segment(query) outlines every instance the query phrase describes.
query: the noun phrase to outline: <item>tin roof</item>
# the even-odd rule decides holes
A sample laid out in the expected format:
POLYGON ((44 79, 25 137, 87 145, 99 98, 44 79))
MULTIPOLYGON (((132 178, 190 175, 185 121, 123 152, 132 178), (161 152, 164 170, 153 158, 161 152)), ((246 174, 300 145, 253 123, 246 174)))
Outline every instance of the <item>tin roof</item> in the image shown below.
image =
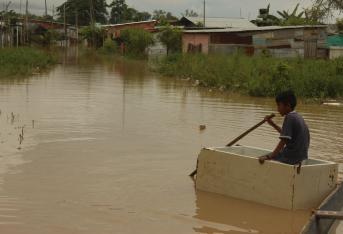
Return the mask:
MULTIPOLYGON (((257 27, 247 19, 241 18, 230 18, 212 17, 206 17, 205 26, 211 28, 248 28, 257 27)), ((199 24, 203 24, 205 18, 201 17, 183 17, 183 18, 188 20, 192 22, 192 23, 196 25, 199 24)))
POLYGON ((244 32, 263 31, 271 31, 280 30, 293 29, 312 28, 325 28, 328 26, 324 25, 303 25, 301 26, 273 26, 259 27, 239 28, 235 28, 215 29, 208 29, 188 30, 184 30, 184 33, 221 33, 240 32, 244 32))
POLYGON ((150 21, 146 21, 132 22, 119 24, 115 24, 101 25, 101 27, 115 27, 120 26, 133 25, 138 24, 151 23, 155 23, 158 21, 154 20, 148 20, 150 21))

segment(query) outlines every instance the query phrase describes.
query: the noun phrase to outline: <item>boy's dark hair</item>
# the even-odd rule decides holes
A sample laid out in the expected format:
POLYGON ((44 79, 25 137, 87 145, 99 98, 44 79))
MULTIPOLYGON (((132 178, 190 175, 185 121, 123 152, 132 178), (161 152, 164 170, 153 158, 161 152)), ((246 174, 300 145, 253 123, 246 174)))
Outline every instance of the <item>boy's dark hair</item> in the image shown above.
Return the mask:
POLYGON ((277 94, 276 101, 278 103, 282 103, 286 105, 290 105, 291 109, 294 110, 297 105, 297 99, 293 91, 290 90, 288 91, 283 92, 278 95, 277 94))

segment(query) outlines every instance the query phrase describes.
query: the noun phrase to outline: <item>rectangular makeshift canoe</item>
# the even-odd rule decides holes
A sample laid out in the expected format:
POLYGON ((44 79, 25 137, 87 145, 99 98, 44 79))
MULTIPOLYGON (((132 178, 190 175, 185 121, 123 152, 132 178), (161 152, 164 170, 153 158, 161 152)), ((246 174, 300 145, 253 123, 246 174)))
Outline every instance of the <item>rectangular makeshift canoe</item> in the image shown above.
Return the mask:
POLYGON ((255 202, 276 207, 292 210, 309 209, 317 208, 326 197, 337 187, 338 169, 338 164, 326 161, 310 159, 303 162, 301 167, 281 163, 273 161, 267 161, 262 165, 258 162, 258 157, 268 154, 270 151, 261 149, 243 146, 236 146, 232 147, 206 148, 201 151, 198 158, 198 162, 196 184, 196 189, 221 194, 236 198, 255 202))

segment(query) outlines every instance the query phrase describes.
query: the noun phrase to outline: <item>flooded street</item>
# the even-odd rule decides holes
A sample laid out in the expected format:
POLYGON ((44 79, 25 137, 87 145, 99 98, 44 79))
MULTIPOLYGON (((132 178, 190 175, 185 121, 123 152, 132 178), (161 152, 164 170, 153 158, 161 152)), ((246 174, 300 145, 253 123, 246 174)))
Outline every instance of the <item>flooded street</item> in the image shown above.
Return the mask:
MULTIPOLYGON (((143 62, 121 60, 103 62, 89 55, 77 61, 72 56, 48 72, 25 79, 0 80, 0 133, 0 234, 69 234, 158 233, 175 234, 204 233, 208 234, 227 233, 298 233, 310 215, 309 211, 292 212, 203 192, 196 192, 193 181, 187 175, 195 169, 196 157, 203 146, 223 146, 262 119, 266 115, 276 111, 273 99, 242 97, 194 87, 189 82, 160 77, 151 73, 143 62), (207 125, 206 131, 198 131, 201 124, 207 125), (24 130, 24 139, 21 145, 18 138, 24 130)), ((298 110, 307 120, 312 136, 310 156, 343 164, 343 107, 300 104, 298 110)), ((278 141, 278 134, 269 126, 265 125, 239 142, 246 145, 272 149, 278 141)), ((278 116, 276 120, 280 125, 283 119, 278 116)), ((339 169, 343 178, 343 166, 339 169)))

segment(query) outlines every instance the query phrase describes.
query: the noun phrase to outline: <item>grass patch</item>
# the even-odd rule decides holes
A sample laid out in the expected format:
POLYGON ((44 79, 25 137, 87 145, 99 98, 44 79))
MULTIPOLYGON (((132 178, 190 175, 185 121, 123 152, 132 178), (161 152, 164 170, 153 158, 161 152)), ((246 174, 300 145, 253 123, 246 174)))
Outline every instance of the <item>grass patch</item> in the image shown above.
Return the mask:
POLYGON ((51 65, 56 63, 56 59, 52 55, 47 52, 34 48, 23 47, 21 48, 6 48, 0 49, 0 77, 17 76, 30 75, 35 72, 39 72, 47 68, 51 65))
POLYGON ((190 79, 199 81, 200 85, 207 87, 217 87, 222 89, 236 91, 248 94, 252 96, 274 96, 280 92, 285 90, 292 89, 299 97, 312 98, 335 98, 343 96, 343 58, 332 60, 306 60, 298 58, 292 59, 281 59, 264 56, 249 57, 239 53, 232 55, 214 55, 192 54, 177 54, 166 57, 154 63, 155 70, 164 75, 190 79))

